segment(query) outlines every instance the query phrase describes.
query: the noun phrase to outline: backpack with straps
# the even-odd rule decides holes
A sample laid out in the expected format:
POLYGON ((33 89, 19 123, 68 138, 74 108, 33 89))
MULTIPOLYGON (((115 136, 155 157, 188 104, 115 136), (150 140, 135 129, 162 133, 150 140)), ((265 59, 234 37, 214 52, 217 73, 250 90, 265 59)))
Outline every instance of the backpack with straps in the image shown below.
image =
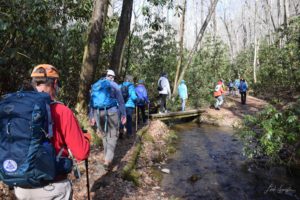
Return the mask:
POLYGON ((163 89, 163 86, 162 88, 161 81, 163 80, 160 80, 158 84, 157 90, 160 91, 164 90, 163 89))
POLYGON ((122 84, 121 89, 121 91, 124 101, 125 104, 128 100, 129 98, 129 88, 128 90, 129 85, 126 85, 122 84))
POLYGON ((90 105, 92 108, 99 109, 108 109, 112 107, 117 106, 117 101, 116 99, 111 97, 111 84, 109 80, 105 79, 101 79, 92 85, 91 92, 90 105))
POLYGON ((0 180, 6 184, 12 186, 39 186, 46 182, 54 179, 57 174, 56 166, 57 166, 55 150, 50 140, 53 135, 51 115, 50 109, 51 99, 47 93, 32 91, 21 91, 6 95, 0 103, 0 180))

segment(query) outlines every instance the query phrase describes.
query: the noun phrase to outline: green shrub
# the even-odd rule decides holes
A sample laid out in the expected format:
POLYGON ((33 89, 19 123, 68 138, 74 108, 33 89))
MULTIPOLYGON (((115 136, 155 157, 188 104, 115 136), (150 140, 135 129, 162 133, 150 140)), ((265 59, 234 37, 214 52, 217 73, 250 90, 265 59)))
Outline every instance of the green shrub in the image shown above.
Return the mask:
POLYGON ((295 160, 296 148, 296 144, 300 138, 300 134, 299 115, 296 114, 295 111, 296 106, 283 111, 278 111, 272 106, 268 106, 261 112, 255 117, 251 116, 246 116, 244 120, 243 126, 240 131, 240 136, 244 143, 244 153, 250 158, 267 157, 271 163, 278 163, 289 164, 295 160))

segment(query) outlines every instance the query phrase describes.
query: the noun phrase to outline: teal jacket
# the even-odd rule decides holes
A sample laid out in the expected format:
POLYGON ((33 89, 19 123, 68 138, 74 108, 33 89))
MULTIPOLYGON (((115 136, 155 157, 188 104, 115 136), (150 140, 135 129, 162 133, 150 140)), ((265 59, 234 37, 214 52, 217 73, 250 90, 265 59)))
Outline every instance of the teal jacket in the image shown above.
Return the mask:
POLYGON ((123 85, 128 87, 129 98, 128 99, 126 103, 125 101, 125 107, 130 108, 135 108, 137 97, 133 83, 129 82, 122 82, 124 83, 120 84, 120 89, 123 85))
POLYGON ((188 98, 187 87, 185 83, 183 82, 182 81, 178 87, 178 93, 181 99, 187 99, 188 98))

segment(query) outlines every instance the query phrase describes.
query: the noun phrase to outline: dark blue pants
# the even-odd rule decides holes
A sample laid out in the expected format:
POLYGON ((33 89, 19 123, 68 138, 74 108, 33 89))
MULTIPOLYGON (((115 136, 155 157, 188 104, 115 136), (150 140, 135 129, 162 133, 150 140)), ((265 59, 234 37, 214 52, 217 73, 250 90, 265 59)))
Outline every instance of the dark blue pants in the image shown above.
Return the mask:
MULTIPOLYGON (((125 127, 126 125, 127 133, 128 135, 132 135, 132 117, 134 110, 134 108, 128 107, 126 107, 126 122, 125 127)), ((121 125, 121 129, 123 129, 123 127, 125 126, 121 125)))

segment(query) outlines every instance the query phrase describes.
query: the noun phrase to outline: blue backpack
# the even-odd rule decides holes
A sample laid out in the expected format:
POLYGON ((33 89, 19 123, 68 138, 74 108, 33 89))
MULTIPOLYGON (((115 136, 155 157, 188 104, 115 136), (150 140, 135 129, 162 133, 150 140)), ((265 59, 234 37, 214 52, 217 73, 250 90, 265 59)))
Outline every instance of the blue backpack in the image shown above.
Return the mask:
POLYGON ((0 103, 0 180, 6 184, 12 186, 40 186, 47 181, 53 180, 56 175, 56 161, 55 150, 49 139, 53 136, 50 108, 51 101, 50 96, 46 93, 31 91, 20 91, 18 92, 6 95, 0 103))
POLYGON ((242 92, 246 92, 248 88, 246 82, 242 82, 244 83, 241 83, 241 88, 242 92))
POLYGON ((117 101, 116 99, 111 97, 111 84, 109 80, 105 79, 100 79, 100 80, 93 84, 91 90, 91 94, 90 105, 92 108, 101 109, 108 109, 112 107, 117 106, 117 101))

